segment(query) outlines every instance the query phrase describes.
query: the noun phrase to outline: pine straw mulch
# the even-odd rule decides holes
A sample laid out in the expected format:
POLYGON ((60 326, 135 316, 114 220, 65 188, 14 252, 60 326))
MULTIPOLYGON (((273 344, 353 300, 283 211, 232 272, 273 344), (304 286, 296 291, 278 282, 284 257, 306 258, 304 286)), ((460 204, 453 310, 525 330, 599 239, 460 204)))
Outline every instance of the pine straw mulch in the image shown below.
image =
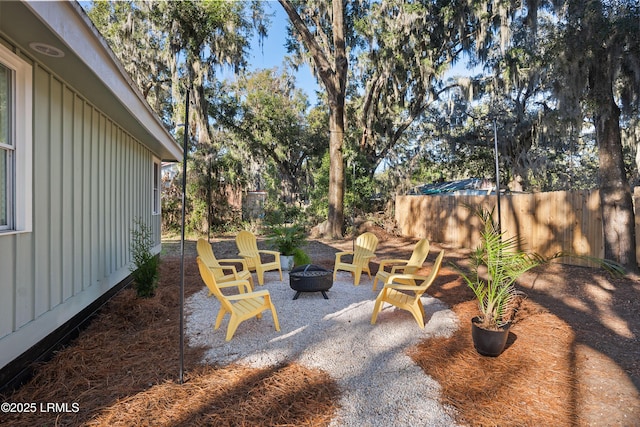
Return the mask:
MULTIPOLYGON (((411 358, 441 385, 441 403, 455 407, 461 423, 473 426, 539 426, 633 425, 640 416, 640 399, 629 377, 638 382, 640 371, 638 352, 638 282, 630 279, 611 284, 588 268, 546 267, 551 272, 533 273, 524 283, 529 298, 521 303, 505 352, 496 359, 477 355, 471 342, 469 320, 476 312, 472 295, 454 269, 444 268, 429 293, 450 305, 460 320, 460 329, 450 337, 430 339, 407 351, 411 358), (611 304, 619 312, 607 315, 606 297, 596 298, 579 293, 580 286, 594 282, 617 297, 611 304), (593 382, 605 384, 604 390, 593 390, 593 382), (592 353, 583 353, 586 346, 592 353)), ((340 391, 328 374, 292 363, 259 370, 242 366, 201 366, 202 349, 185 348, 185 384, 178 384, 179 260, 169 254, 163 257, 160 286, 154 299, 136 299, 131 289, 125 289, 112 299, 73 343, 37 369, 34 378, 12 394, 0 396, 4 402, 78 402, 78 413, 2 414, 2 424, 16 426, 48 425, 125 426, 139 425, 292 426, 327 426, 336 413, 340 391)), ((307 248, 314 263, 331 268, 334 252, 351 248, 351 240, 327 242, 312 240, 307 248)), ((380 239, 378 258, 405 257, 411 252, 413 241, 376 231, 380 239)), ((193 257, 196 242, 188 242, 189 257, 185 265, 186 297, 202 287, 193 257)), ((233 239, 215 239, 214 250, 220 259, 235 256, 233 239)), ((466 254, 447 248, 446 262, 460 262, 466 254)), ((441 249, 433 245, 427 265, 441 249)))
MULTIPOLYGON (((425 341, 408 351, 409 356, 442 386, 442 402, 457 409, 463 422, 477 426, 539 426, 543 425, 566 426, 576 425, 577 417, 572 411, 575 405, 569 404, 575 394, 575 386, 571 363, 574 334, 569 326, 534 302, 526 300, 521 301, 519 311, 511 328, 506 351, 498 357, 483 357, 475 351, 471 337, 471 318, 477 315, 477 302, 466 300, 452 306, 460 321, 460 327, 451 338, 436 338, 425 341)), ((466 285, 459 279, 442 286, 443 291, 431 291, 436 294, 447 292, 450 299, 455 299, 467 294, 466 285)))
MULTIPOLYGON (((31 380, 13 393, 0 397, 7 402, 51 402, 68 403, 70 411, 66 413, 45 412, 2 414, 1 424, 15 426, 174 426, 326 426, 335 412, 339 391, 335 382, 326 373, 293 363, 260 370, 236 365, 223 367, 204 366, 199 363, 203 349, 185 348, 184 384, 179 384, 179 259, 163 259, 160 276, 161 280, 155 296, 148 299, 137 299, 132 289, 124 289, 110 301, 71 345, 57 353, 52 360, 39 366, 31 380), (78 403, 79 411, 73 412, 72 403, 78 403)), ((195 262, 191 260, 185 262, 185 298, 202 287, 195 262)))

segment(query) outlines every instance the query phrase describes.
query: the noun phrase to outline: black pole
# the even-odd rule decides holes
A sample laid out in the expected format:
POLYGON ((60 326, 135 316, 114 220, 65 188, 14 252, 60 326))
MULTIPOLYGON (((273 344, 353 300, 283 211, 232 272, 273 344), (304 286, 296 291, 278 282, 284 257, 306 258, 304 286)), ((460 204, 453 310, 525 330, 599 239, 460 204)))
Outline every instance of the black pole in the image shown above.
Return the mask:
MULTIPOLYGON (((207 239, 208 243, 211 243, 211 230, 210 225, 211 227, 212 193, 212 180, 211 176, 212 170, 212 154, 210 151, 209 155, 208 174, 208 183, 207 181, 208 189, 208 205, 207 224, 208 228, 207 233, 207 239)), ((213 148, 210 146, 210 150, 213 148)))
POLYGON ((180 362, 179 381, 181 385, 184 380, 184 255, 185 233, 186 199, 186 186, 187 164, 188 151, 189 107, 189 89, 186 90, 185 111, 184 140, 183 143, 183 166, 182 189, 182 208, 181 231, 181 252, 180 275, 180 340, 179 344, 180 348, 180 362))
POLYGON ((495 173, 496 187, 498 222, 498 230, 501 234, 501 217, 500 194, 500 178, 499 165, 498 150, 497 127, 496 120, 494 120, 494 143, 495 165, 495 173))
POLYGON ((355 174, 356 168, 355 159, 354 157, 352 166, 353 171, 352 178, 352 190, 353 194, 352 201, 353 199, 352 206, 352 224, 353 232, 352 230, 353 238, 352 244, 353 248, 353 252, 355 252, 355 242, 357 233, 355 223, 355 187, 356 189, 355 182, 355 174))

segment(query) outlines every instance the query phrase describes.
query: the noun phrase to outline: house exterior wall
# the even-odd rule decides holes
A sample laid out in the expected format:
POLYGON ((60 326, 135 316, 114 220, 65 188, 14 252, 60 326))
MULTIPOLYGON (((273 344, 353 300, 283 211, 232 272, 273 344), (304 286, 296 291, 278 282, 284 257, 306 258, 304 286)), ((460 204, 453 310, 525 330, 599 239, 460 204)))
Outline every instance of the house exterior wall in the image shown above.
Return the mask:
POLYGON ((33 139, 32 154, 33 170, 32 231, 19 233, 0 233, 0 369, 6 365, 66 322, 130 275, 130 232, 135 218, 140 218, 152 227, 156 244, 154 252, 160 251, 160 214, 152 214, 152 177, 154 154, 124 130, 121 126, 90 103, 60 78, 40 65, 29 60, 33 65, 33 139))

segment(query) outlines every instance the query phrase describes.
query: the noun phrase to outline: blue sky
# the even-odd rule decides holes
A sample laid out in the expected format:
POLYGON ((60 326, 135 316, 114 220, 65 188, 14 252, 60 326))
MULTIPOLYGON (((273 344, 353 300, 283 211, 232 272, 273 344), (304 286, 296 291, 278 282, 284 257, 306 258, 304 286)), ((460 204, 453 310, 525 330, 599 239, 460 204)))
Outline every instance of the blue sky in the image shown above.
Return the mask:
MULTIPOLYGON (((286 27, 288 23, 288 19, 286 13, 278 2, 274 1, 268 1, 266 5, 266 12, 273 15, 271 18, 271 23, 268 29, 268 36, 263 41, 262 50, 260 47, 257 38, 254 38, 248 61, 249 66, 249 70, 268 69, 276 67, 282 69, 283 65, 283 61, 287 53, 285 46, 286 36, 286 27)), ((302 65, 295 75, 296 79, 296 85, 308 95, 310 104, 313 106, 316 101, 315 91, 320 89, 310 69, 307 65, 302 65)))
MULTIPOLYGON (((250 52, 248 60, 248 67, 249 71, 261 69, 270 69, 276 67, 282 70, 284 58, 288 55, 285 47, 286 35, 286 29, 288 22, 288 18, 285 11, 277 1, 265 1, 266 5, 266 13, 272 15, 267 37, 263 41, 263 45, 261 48, 256 37, 253 38, 250 52)), ((296 79, 296 85, 307 94, 311 106, 315 105, 317 99, 315 92, 322 89, 318 84, 308 65, 304 64, 299 69, 295 75, 296 79)), ((466 60, 463 59, 454 66, 450 72, 451 75, 468 75, 480 72, 480 68, 478 67, 471 71, 466 69, 466 60)), ((233 78, 232 72, 224 70, 222 76, 224 78, 233 78)))
MULTIPOLYGON (((277 1, 265 1, 265 12, 272 15, 267 37, 263 40, 263 44, 261 49, 257 37, 253 38, 250 51, 250 55, 248 59, 248 69, 251 71, 261 69, 270 69, 276 67, 282 69, 284 59, 287 54, 285 46, 286 36, 286 27, 288 23, 288 19, 286 13, 277 1)), ((309 67, 306 64, 299 67, 298 73, 295 73, 296 81, 296 85, 307 94, 311 106, 315 105, 316 99, 315 90, 321 90, 309 67)), ((234 79, 233 71, 228 68, 224 67, 220 72, 220 78, 234 79)), ((80 5, 87 10, 91 7, 91 2, 87 1, 79 1, 80 5)))

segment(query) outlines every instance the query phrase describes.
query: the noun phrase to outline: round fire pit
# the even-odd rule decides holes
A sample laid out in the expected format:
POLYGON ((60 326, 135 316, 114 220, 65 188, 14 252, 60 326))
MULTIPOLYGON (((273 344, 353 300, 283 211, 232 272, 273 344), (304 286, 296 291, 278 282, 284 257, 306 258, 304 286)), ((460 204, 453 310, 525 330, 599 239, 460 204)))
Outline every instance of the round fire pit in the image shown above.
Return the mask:
POLYGON ((316 265, 310 264, 305 264, 292 269, 289 274, 290 282, 290 286, 293 290, 297 291, 292 300, 296 300, 299 296, 301 292, 321 292, 325 300, 329 298, 328 297, 325 291, 329 290, 333 285, 332 272, 316 265))

